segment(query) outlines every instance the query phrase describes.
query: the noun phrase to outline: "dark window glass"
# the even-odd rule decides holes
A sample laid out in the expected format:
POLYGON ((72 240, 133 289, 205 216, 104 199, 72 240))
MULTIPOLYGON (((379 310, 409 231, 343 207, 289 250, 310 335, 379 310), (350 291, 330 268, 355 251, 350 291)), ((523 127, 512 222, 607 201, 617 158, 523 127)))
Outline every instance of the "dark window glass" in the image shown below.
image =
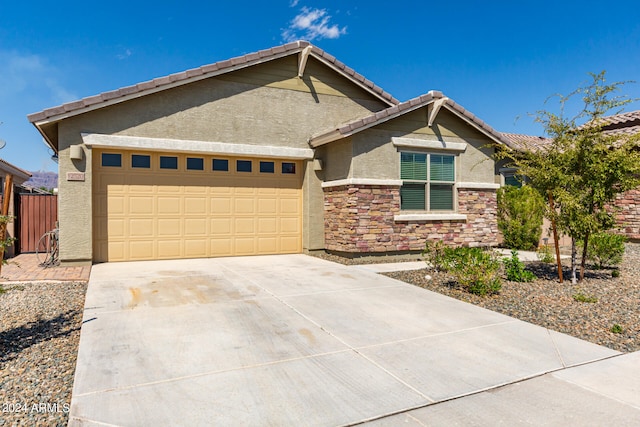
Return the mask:
POLYGON ((187 170, 204 170, 204 159, 202 158, 194 158, 188 157, 186 161, 186 164, 187 170))
POLYGON ((131 157, 131 164, 132 168, 150 168, 150 156, 148 155, 139 155, 133 154, 131 157))
POLYGON ((401 210, 426 210, 425 199, 425 185, 423 184, 406 183, 400 188, 401 204, 401 210))
POLYGON ((252 162, 249 160, 237 160, 237 172, 251 172, 252 170, 252 162))
POLYGON ((213 159, 212 165, 212 169, 215 171, 228 171, 229 169, 228 160, 226 159, 213 159))
POLYGON ((263 173, 274 173, 274 162, 268 161, 261 161, 260 164, 260 172, 263 173))
POLYGON ((283 162, 282 165, 282 174, 295 174, 296 172, 296 164, 291 162, 283 162))
POLYGON ((160 156, 160 168, 163 169, 178 169, 178 161, 177 157, 171 156, 160 156))
POLYGON ((121 156, 121 154, 109 153, 102 153, 102 166, 111 167, 121 167, 122 163, 121 156))

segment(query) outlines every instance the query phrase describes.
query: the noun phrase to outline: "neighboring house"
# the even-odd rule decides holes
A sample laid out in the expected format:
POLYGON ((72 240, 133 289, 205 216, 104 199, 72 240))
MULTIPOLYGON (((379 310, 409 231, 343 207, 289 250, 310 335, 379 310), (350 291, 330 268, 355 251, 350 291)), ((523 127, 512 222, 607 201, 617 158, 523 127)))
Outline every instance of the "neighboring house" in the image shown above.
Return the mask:
POLYGON ((402 103, 321 49, 304 42, 295 42, 109 92, 32 114, 28 117, 59 156, 59 202, 60 256, 63 263, 73 263, 291 253, 326 249, 351 255, 422 250, 427 239, 467 245, 496 245, 496 190, 501 186, 490 146, 510 143, 504 136, 436 90, 402 103))
MULTIPOLYGON (((635 189, 618 196, 615 205, 620 209, 617 216, 617 230, 633 240, 640 240, 640 189, 635 189)), ((625 135, 635 135, 640 133, 640 110, 603 117, 604 124, 602 128, 604 134, 612 136, 625 135)), ((531 149, 538 149, 552 143, 551 139, 543 137, 509 133, 502 133, 509 142, 509 146, 520 150, 531 149)), ((515 177, 517 171, 513 168, 499 167, 499 171, 503 177, 503 183, 507 185, 521 185, 515 177)), ((545 218, 542 237, 548 237, 549 224, 545 218)), ((569 240, 565 238, 561 245, 570 245, 569 240)))
MULTIPOLYGON (((4 200, 5 193, 4 195, 5 180, 7 175, 12 175, 12 180, 13 186, 10 198, 8 215, 15 218, 17 215, 15 202, 16 198, 15 194, 20 191, 20 186, 31 177, 30 173, 0 158, 0 194, 4 200)), ((15 220, 7 224, 7 237, 16 237, 16 220, 15 220)), ((8 258, 13 257, 16 251, 14 243, 9 247, 5 248, 4 255, 8 258)))

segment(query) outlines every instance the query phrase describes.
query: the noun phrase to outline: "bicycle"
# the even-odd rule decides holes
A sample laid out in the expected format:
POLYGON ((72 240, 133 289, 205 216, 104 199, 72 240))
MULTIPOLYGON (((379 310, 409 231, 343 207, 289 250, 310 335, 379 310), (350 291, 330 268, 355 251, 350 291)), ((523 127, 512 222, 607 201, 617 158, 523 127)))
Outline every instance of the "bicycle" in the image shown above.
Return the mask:
POLYGON ((58 241, 59 231, 57 228, 44 233, 41 237, 36 248, 36 257, 40 266, 47 268, 59 265, 59 261, 58 252, 59 248, 58 241))

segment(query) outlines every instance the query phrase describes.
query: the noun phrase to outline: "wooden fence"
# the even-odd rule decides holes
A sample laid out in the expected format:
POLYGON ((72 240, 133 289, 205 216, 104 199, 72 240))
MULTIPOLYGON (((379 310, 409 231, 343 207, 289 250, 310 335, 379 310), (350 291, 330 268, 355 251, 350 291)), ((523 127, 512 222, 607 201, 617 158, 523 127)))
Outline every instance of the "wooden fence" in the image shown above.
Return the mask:
POLYGON ((18 239, 17 244, 18 253, 35 252, 40 237, 46 232, 55 228, 58 217, 58 212, 57 195, 45 194, 17 194, 17 235, 18 239))

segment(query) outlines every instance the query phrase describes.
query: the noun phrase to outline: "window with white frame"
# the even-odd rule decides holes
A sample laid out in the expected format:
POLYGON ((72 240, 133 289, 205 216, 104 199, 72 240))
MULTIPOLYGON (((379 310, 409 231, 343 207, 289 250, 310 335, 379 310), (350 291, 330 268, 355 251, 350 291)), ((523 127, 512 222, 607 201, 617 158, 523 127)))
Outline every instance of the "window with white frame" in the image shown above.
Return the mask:
POLYGON ((441 211, 455 211, 455 156, 451 155, 427 153, 401 152, 401 159, 400 164, 402 185, 400 192, 402 210, 441 211))

